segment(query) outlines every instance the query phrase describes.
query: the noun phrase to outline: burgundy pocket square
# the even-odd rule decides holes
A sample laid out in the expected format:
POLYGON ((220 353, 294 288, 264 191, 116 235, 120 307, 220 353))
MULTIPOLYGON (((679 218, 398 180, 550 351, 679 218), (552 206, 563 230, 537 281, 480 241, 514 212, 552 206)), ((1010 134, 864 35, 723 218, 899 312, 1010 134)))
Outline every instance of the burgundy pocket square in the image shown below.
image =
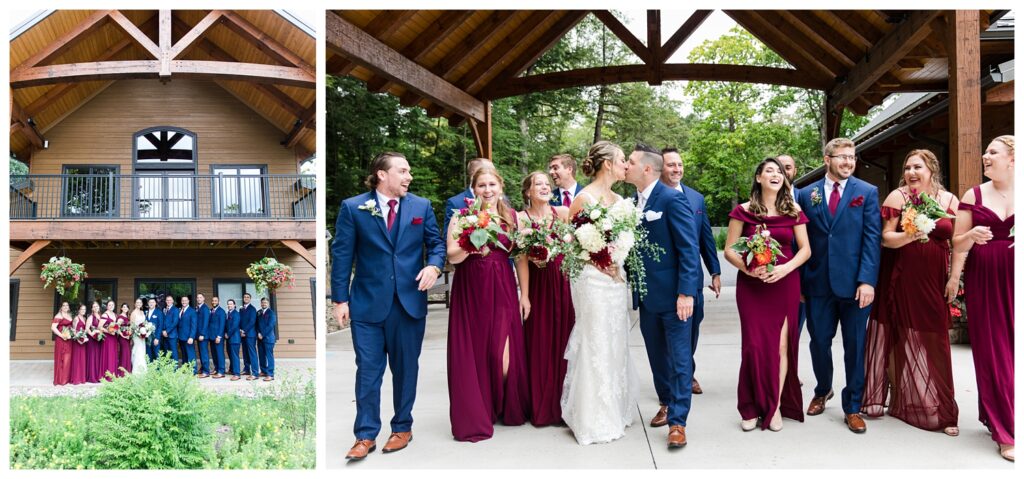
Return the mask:
POLYGON ((414 217, 412 220, 412 224, 414 225, 418 225, 423 223, 423 218, 421 217, 414 217))
POLYGON ((863 196, 859 196, 850 202, 850 207, 859 207, 863 205, 864 203, 864 198, 863 196))

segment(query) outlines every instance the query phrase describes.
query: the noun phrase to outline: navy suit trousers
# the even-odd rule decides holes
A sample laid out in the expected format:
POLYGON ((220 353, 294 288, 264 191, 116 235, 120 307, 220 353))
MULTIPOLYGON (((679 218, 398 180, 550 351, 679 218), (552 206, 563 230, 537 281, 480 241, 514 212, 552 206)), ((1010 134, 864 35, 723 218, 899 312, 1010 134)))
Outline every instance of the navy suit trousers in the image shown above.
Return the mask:
POLYGON ((257 337, 257 351, 259 359, 259 363, 260 373, 267 374, 268 367, 266 346, 265 341, 257 337))
POLYGON ((254 331, 251 335, 247 335, 243 340, 244 371, 254 376, 258 376, 260 372, 260 367, 259 358, 257 350, 257 339, 256 334, 254 331))
POLYGON ((223 375, 225 370, 224 363, 224 353, 226 340, 222 338, 219 344, 212 340, 207 341, 210 349, 210 353, 212 364, 212 369, 215 373, 223 375))
POLYGON ((187 339, 183 340, 178 341, 180 345, 184 352, 184 357, 181 358, 182 364, 189 363, 193 363, 193 373, 196 374, 198 370, 198 364, 196 361, 196 355, 195 344, 188 344, 187 339))
POLYGON ((230 362, 230 373, 234 376, 239 376, 241 373, 240 369, 239 351, 241 348, 241 343, 228 343, 227 348, 228 355, 230 362))
POLYGON ((274 352, 275 342, 260 341, 263 351, 261 354, 261 371, 265 373, 268 377, 273 377, 275 369, 274 352))
POLYGON ((838 329, 841 328, 844 353, 846 384, 842 391, 842 406, 846 415, 860 412, 865 382, 865 371, 864 360, 866 328, 871 306, 861 309, 855 299, 830 296, 806 296, 807 324, 810 340, 810 350, 813 368, 817 383, 814 396, 825 396, 832 388, 833 378, 832 343, 838 329))
POLYGON ((668 424, 685 426, 691 403, 693 370, 692 361, 691 342, 695 340, 692 334, 693 317, 681 322, 675 311, 653 313, 640 306, 640 325, 653 375, 656 390, 660 404, 668 406, 668 424))
POLYGON ((179 362, 178 346, 178 342, 177 338, 167 338, 160 336, 160 348, 161 352, 168 352, 175 363, 179 362))
POLYGON ((704 318, 704 296, 703 291, 699 289, 694 298, 694 305, 693 314, 689 321, 692 321, 691 330, 691 364, 693 372, 695 373, 696 366, 695 361, 695 354, 697 347, 699 336, 699 328, 704 318))
POLYGON ((393 383, 393 401, 395 414, 390 423, 392 432, 410 432, 413 420, 411 413, 415 399, 418 376, 418 360, 421 352, 425 328, 425 318, 414 318, 407 314, 396 299, 385 322, 371 323, 353 321, 351 335, 356 356, 357 371, 355 388, 357 407, 354 433, 357 440, 369 439, 374 440, 381 430, 380 407, 380 393, 385 367, 390 364, 393 383))
POLYGON ((151 337, 146 339, 146 349, 148 357, 150 361, 154 361, 159 357, 160 349, 160 345, 153 346, 153 337, 151 337))
POLYGON ((203 373, 207 374, 211 374, 210 352, 209 345, 210 341, 206 340, 198 341, 198 346, 199 358, 201 365, 200 369, 203 373))

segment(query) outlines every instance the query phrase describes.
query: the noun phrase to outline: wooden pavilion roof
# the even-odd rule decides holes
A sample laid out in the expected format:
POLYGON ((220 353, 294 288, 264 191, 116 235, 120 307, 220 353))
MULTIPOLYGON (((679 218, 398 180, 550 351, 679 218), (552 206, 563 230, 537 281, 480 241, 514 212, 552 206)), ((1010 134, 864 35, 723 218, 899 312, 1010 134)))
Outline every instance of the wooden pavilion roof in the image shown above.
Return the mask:
MULTIPOLYGON (((328 74, 349 75, 365 81, 369 90, 397 95, 404 106, 421 105, 432 117, 445 116, 453 126, 472 119, 471 126, 489 123, 488 100, 557 88, 643 81, 656 85, 669 80, 725 80, 786 85, 826 91, 830 116, 836 117, 845 107, 862 116, 893 92, 922 91, 946 91, 948 86, 947 17, 944 11, 812 10, 726 10, 726 14, 785 59, 793 68, 768 68, 751 66, 666 63, 668 59, 712 12, 698 9, 676 32, 661 31, 659 10, 648 11, 646 42, 635 36, 608 11, 575 11, 336 10, 327 12, 328 74), (593 14, 641 60, 642 64, 617 66, 526 76, 522 73, 588 14, 593 14)), ((1013 57, 1013 39, 981 41, 982 68, 1013 57)), ((1006 11, 981 10, 980 32, 984 31, 1006 11)), ((837 120, 828 126, 839 130, 837 120)))
POLYGON ((238 11, 136 10, 57 10, 18 34, 10 43, 11 86, 11 151, 25 160, 33 149, 43 148, 44 133, 120 78, 152 78, 170 82, 177 77, 210 79, 282 131, 282 146, 295 149, 298 156, 304 157, 315 151, 315 38, 276 12, 269 10, 238 11))

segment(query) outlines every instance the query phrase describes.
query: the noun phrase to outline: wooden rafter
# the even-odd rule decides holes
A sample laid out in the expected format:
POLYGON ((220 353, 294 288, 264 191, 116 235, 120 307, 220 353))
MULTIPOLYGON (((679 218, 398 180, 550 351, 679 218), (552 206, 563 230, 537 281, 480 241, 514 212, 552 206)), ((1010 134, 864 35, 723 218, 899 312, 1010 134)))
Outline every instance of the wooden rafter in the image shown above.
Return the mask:
MULTIPOLYGON (((18 88, 72 82, 142 78, 159 78, 161 62, 157 60, 133 60, 131 61, 109 61, 35 67, 18 72, 12 72, 11 87, 18 88)), ((175 60, 170 62, 171 75, 193 78, 238 80, 289 85, 310 88, 315 88, 315 80, 299 68, 247 63, 229 63, 214 61, 175 60)))
POLYGON ((45 144, 45 140, 33 126, 28 115, 27 116, 14 98, 12 90, 11 93, 10 101, 11 105, 11 135, 17 131, 21 131, 35 148, 42 149, 45 144))
MULTIPOLYGON (((143 32, 118 10, 111 10, 109 13, 110 18, 131 38, 140 46, 145 50, 155 59, 160 60, 164 54, 161 47, 156 44, 143 32)), ((164 11, 160 11, 162 16, 164 11)))
POLYGON ((650 77, 648 81, 651 85, 660 85, 662 82, 661 64, 665 62, 662 55, 661 22, 660 10, 647 10, 647 43, 650 56, 650 63, 649 65, 650 77))
POLYGON ((179 41, 172 47, 168 53, 168 57, 172 60, 184 56, 193 48, 197 46, 199 41, 207 31, 223 19, 224 11, 220 10, 213 10, 184 35, 180 37, 179 41))
POLYGON ((576 11, 568 11, 551 26, 542 36, 532 43, 516 58, 510 61, 505 69, 495 77, 495 80, 490 83, 480 95, 485 98, 489 97, 489 91, 499 87, 505 82, 518 76, 538 59, 543 53, 547 51, 569 31, 574 27, 589 13, 583 9, 576 11))
POLYGON ((797 48, 811 61, 816 63, 827 71, 832 78, 840 76, 853 66, 853 62, 844 62, 835 57, 840 56, 825 48, 813 38, 808 36, 801 30, 793 27, 776 11, 764 11, 756 13, 763 21, 770 25, 778 32, 789 38, 789 43, 797 48))
MULTIPOLYGON (((399 52, 414 62, 420 63, 426 55, 439 45, 471 16, 475 14, 476 10, 446 11, 433 22, 410 43, 399 52)), ((388 91, 393 83, 385 79, 374 78, 367 85, 369 91, 388 91)))
POLYGON ((831 90, 832 102, 829 107, 837 110, 850 103, 864 92, 885 73, 894 68, 896 62, 904 56, 931 32, 929 25, 934 18, 941 13, 937 10, 915 11, 901 23, 879 40, 850 71, 843 82, 831 90))
POLYGON ((297 240, 281 240, 282 244, 297 254, 309 263, 312 267, 316 267, 315 257, 297 240))
POLYGON ((287 148, 292 148, 296 145, 298 141, 303 135, 305 130, 312 128, 314 125, 315 111, 315 101, 314 104, 304 111, 296 121, 292 129, 285 138, 280 142, 287 148))
POLYGON ((788 36, 758 16, 748 11, 727 10, 725 13, 770 48, 776 52, 790 64, 807 75, 812 76, 819 80, 826 80, 830 81, 835 78, 828 69, 822 66, 801 49, 791 45, 791 41, 788 36))
POLYGON ((72 47, 89 34, 104 25, 110 20, 109 10, 99 10, 92 14, 66 33, 53 41, 35 54, 19 64, 14 71, 22 70, 40 65, 44 65, 56 58, 72 47))
POLYGON ((667 61, 693 33, 711 14, 714 10, 696 10, 683 24, 665 43, 662 47, 662 52, 663 62, 667 61))
POLYGON ((441 78, 448 78, 449 74, 462 64, 465 59, 470 57, 485 45, 507 25, 515 16, 515 11, 498 11, 487 16, 485 20, 450 52, 429 70, 441 78))
POLYGON ((644 63, 651 63, 650 53, 647 47, 629 31, 627 27, 623 24, 608 10, 596 10, 591 12, 644 63))
POLYGON ((557 13, 550 11, 535 11, 514 30, 508 34, 482 59, 476 62, 473 68, 461 76, 448 78, 449 80, 458 85, 466 92, 476 92, 483 84, 486 79, 492 78, 497 70, 501 68, 508 60, 509 53, 520 43, 552 15, 557 13))
POLYGON ((484 121, 484 103, 440 77, 406 58, 333 12, 328 12, 327 17, 327 46, 331 51, 344 56, 379 75, 413 90, 419 95, 426 97, 448 109, 479 121, 484 121))
POLYGON ((277 41, 233 11, 223 11, 222 16, 224 25, 252 44, 262 52, 275 59, 284 65, 289 65, 300 69, 312 77, 316 76, 315 68, 285 46, 277 41))

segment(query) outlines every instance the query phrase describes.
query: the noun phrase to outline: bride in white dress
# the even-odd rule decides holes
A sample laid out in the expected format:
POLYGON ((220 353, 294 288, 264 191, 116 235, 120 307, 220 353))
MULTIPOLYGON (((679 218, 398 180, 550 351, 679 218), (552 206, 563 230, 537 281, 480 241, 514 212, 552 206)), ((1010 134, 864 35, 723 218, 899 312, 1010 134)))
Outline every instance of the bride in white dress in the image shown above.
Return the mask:
MULTIPOLYGON (((133 335, 132 340, 131 358, 133 374, 141 374, 147 371, 148 364, 145 341, 137 336, 133 335)), ((134 308, 130 315, 130 323, 134 328, 147 320, 145 314, 142 310, 143 299, 139 298, 135 300, 134 308)))
MULTIPOLYGON (((578 278, 571 282, 571 291, 576 317, 564 357, 568 362, 561 400, 562 417, 581 445, 614 441, 625 434, 625 428, 633 423, 636 409, 635 392, 638 387, 638 378, 629 356, 628 341, 630 327, 629 304, 629 292, 622 265, 618 264, 605 271, 587 264, 578 278)), ((586 205, 600 201, 607 205, 626 200, 611 190, 613 184, 624 179, 626 167, 625 155, 619 147, 609 142, 601 141, 592 146, 581 167, 584 174, 593 178, 592 182, 578 194, 570 209, 570 218, 586 205)))

